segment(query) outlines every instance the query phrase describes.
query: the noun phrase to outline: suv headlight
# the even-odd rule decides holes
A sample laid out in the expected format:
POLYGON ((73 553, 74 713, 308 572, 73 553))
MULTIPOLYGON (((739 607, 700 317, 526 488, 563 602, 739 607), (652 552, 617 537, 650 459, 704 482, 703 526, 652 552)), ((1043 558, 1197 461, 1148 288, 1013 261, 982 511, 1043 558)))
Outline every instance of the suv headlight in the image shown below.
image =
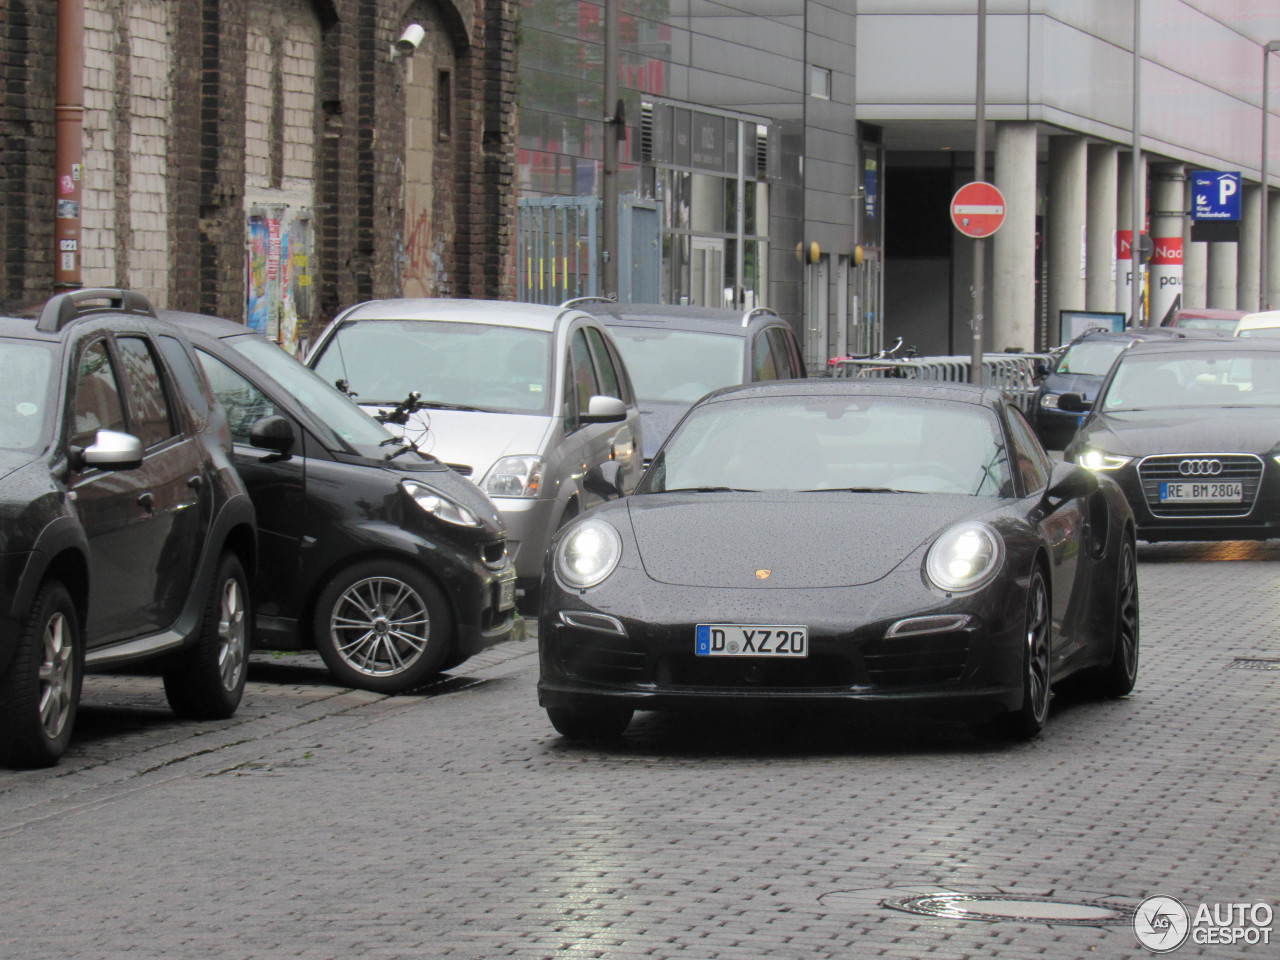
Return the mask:
POLYGON ((1125 456, 1112 455, 1096 449, 1086 448, 1077 455, 1077 460, 1082 466, 1095 471, 1108 471, 1120 469, 1130 462, 1134 458, 1125 456))
POLYGON ((490 497, 512 497, 537 498, 542 485, 544 470, 544 461, 539 457, 530 455, 503 457, 488 472, 481 486, 490 497))
POLYGON ((555 558, 555 570, 560 579, 573 588, 584 589, 597 585, 609 577, 616 567, 621 557, 621 537, 611 525, 601 520, 588 519, 580 523, 563 536, 557 548, 555 558))
POLYGON ((481 519, 469 509, 431 487, 409 480, 402 480, 401 485, 418 506, 442 521, 459 526, 482 528, 481 519))
POLYGON ((976 590, 990 582, 999 570, 1003 556, 1003 541, 999 533, 988 524, 977 522, 965 522, 952 527, 943 533, 930 547, 925 564, 926 576, 936 587, 951 593, 964 593, 976 590))

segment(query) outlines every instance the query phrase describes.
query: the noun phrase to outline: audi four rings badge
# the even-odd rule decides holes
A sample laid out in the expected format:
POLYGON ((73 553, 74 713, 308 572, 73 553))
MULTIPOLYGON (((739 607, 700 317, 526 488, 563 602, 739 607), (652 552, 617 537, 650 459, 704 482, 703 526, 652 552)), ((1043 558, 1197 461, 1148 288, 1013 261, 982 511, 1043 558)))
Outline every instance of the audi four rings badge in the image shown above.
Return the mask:
POLYGON ((1185 459, 1180 462, 1178 469, 1180 474, 1184 476, 1216 476, 1222 472, 1223 466, 1219 459, 1185 459))

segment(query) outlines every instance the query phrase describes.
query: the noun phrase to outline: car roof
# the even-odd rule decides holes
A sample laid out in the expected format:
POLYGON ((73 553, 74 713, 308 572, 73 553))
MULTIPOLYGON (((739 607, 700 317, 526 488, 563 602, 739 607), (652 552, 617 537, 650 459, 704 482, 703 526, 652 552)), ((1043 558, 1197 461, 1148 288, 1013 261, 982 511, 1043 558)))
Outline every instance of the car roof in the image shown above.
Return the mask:
POLYGON ((0 307, 0 336, 57 343, 66 331, 84 320, 106 320, 130 318, 134 321, 156 319, 157 315, 149 300, 137 291, 111 288, 81 288, 53 295, 47 300, 19 304, 7 303, 0 307))
POLYGON ((249 334, 261 336, 259 332, 244 324, 214 316, 190 312, 170 310, 157 311, 160 318, 176 324, 190 333, 202 334, 211 338, 222 338, 249 334))
POLYGON ((585 299, 581 302, 570 301, 572 305, 599 318, 608 326, 651 326, 693 331, 743 335, 743 331, 768 323, 785 323, 775 312, 767 308, 757 308, 752 311, 688 305, 619 303, 605 300, 585 299))
POLYGON ((1157 339, 1136 341, 1124 354, 1135 355, 1158 353, 1176 353, 1194 350, 1201 353, 1246 354, 1257 353, 1280 354, 1280 339, 1226 337, 1222 338, 1181 338, 1157 339))
POLYGON ((554 330, 558 319, 567 311, 557 306, 510 301, 446 298, 404 298, 368 301, 352 306, 338 316, 337 321, 341 323, 366 320, 428 320, 486 324, 519 327, 550 332, 554 330))
POLYGON ((1261 329, 1280 327, 1280 309, 1245 314, 1237 323, 1236 330, 1261 329))
POLYGON ((976 385, 958 382, 909 379, 884 379, 858 380, 843 378, 811 378, 802 379, 758 382, 721 388, 705 397, 699 404, 712 399, 733 399, 778 396, 877 396, 890 395, 907 398, 936 400, 995 406, 1004 401, 1004 394, 998 387, 976 385))

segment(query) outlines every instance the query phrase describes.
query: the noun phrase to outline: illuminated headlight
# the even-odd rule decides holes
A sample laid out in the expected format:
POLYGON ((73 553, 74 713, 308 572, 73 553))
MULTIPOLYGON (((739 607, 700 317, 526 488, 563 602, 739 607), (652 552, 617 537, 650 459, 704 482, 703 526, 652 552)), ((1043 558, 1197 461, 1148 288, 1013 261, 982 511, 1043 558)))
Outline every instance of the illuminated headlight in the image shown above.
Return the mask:
POLYGON ((1086 449, 1076 456, 1079 463, 1089 469, 1097 471, 1107 471, 1120 469, 1131 461, 1133 457, 1111 455, 1099 450, 1091 449, 1086 449))
POLYGON ((1050 393, 1046 393, 1041 396, 1040 403, 1040 407, 1044 409, 1051 409, 1056 410, 1058 407, 1059 395, 1050 393))
POLYGON ((557 548, 555 559, 556 574, 569 586, 579 589, 585 589, 599 584, 609 577, 616 567, 621 557, 621 540, 615 529, 604 521, 588 519, 572 528, 561 540, 557 548))
POLYGON ((937 587, 950 593, 962 593, 976 590, 990 582, 999 570, 1003 553, 1003 540, 995 529, 983 523, 968 522, 954 526, 942 534, 929 549, 925 565, 927 577, 937 587))
POLYGON ((536 456, 512 456, 502 458, 490 469, 481 487, 491 497, 511 497, 534 498, 538 496, 543 481, 544 465, 542 459, 536 456))
POLYGON ((413 481, 403 480, 401 486, 420 507, 440 520, 457 526, 474 527, 481 527, 482 523, 478 516, 467 508, 432 488, 413 481))

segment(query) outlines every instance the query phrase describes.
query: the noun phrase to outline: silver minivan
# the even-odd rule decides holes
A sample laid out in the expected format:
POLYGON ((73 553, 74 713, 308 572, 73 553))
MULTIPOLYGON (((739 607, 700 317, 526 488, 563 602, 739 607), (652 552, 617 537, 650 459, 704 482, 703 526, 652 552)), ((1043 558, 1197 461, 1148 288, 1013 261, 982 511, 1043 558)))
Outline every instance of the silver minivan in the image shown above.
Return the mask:
POLYGON ((415 392, 421 395, 404 429, 406 439, 477 483, 493 500, 508 525, 508 545, 525 598, 534 595, 548 543, 561 524, 602 499, 584 483, 588 471, 614 460, 618 465, 618 486, 630 492, 641 476, 640 416, 631 383, 614 341, 600 320, 578 309, 504 301, 423 298, 371 301, 353 306, 337 316, 312 347, 306 362, 323 377, 350 393, 371 413, 389 410, 415 392))

